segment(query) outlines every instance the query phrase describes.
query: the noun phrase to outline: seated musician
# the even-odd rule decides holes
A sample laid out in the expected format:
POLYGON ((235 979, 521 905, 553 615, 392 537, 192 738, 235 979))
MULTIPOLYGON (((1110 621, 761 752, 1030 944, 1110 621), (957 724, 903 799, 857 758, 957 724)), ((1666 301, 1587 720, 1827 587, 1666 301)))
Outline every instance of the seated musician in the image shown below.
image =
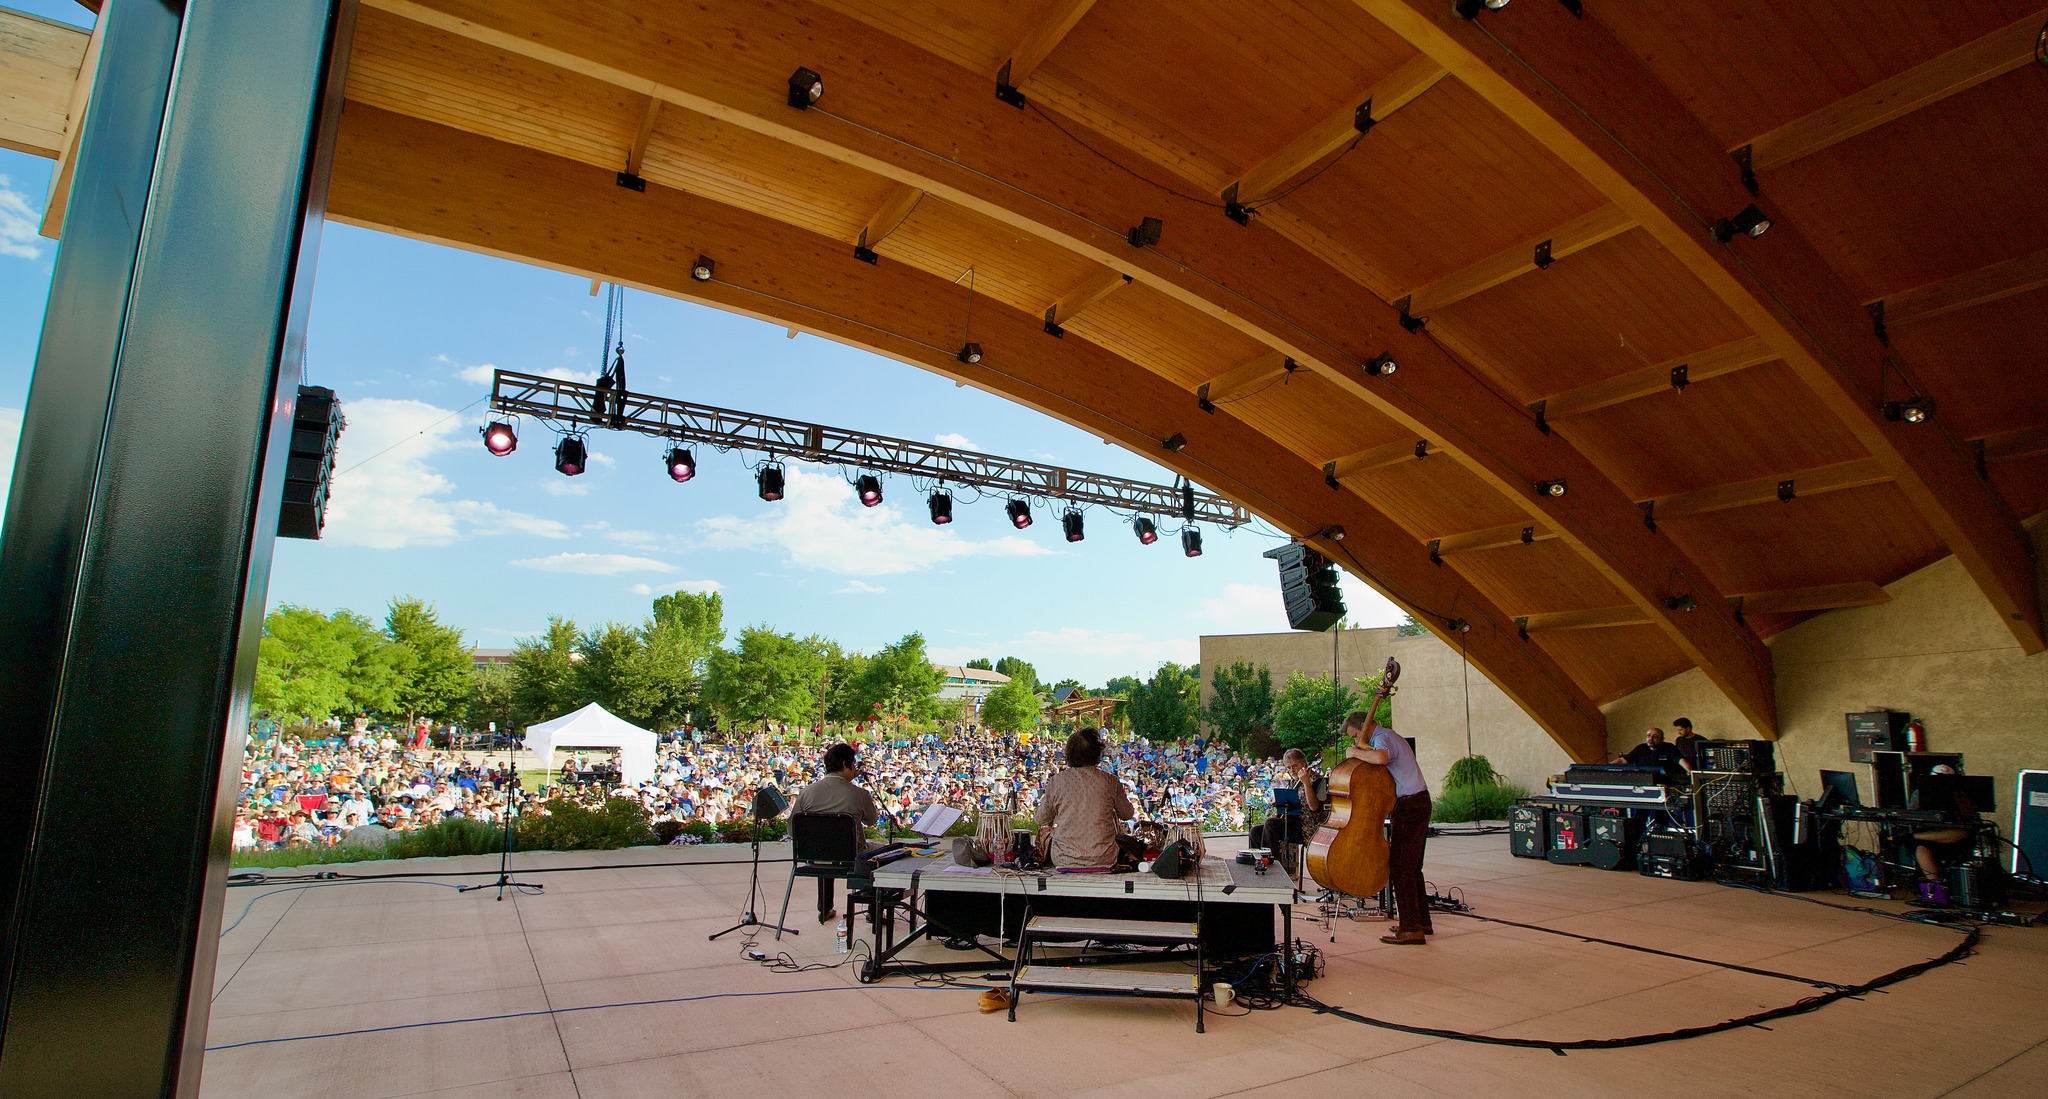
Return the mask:
MULTIPOLYGON (((1947 826, 1913 830, 1912 837, 1915 843, 1915 861, 1925 883, 1939 881, 1942 861, 1953 862, 1970 854, 1975 830, 1966 826, 1947 826)), ((1948 809, 1966 819, 1975 815, 1976 810, 1967 797, 1959 792, 1950 805, 1923 804, 1922 792, 1916 790, 1909 800, 1909 809, 1948 809)), ((1957 775, 1956 769, 1948 764, 1939 764, 1930 770, 1931 775, 1957 775)))
POLYGON ((1296 871, 1300 850, 1321 826, 1328 813, 1328 806, 1319 795, 1320 777, 1300 749, 1288 749, 1282 757, 1288 775, 1273 779, 1273 789, 1292 789, 1299 792, 1300 804, 1293 814, 1283 814, 1278 806, 1271 811, 1262 825, 1255 826, 1249 839, 1250 847, 1271 849, 1275 861, 1292 873, 1296 871), (1299 825, 1292 825, 1281 818, 1288 815, 1298 815, 1299 825))
MULTIPOLYGON (((856 751, 850 743, 838 743, 827 749, 823 758, 825 774, 807 786, 790 806, 791 813, 844 813, 854 817, 863 828, 873 826, 878 818, 878 807, 872 795, 854 782, 858 772, 856 751)), ((837 917, 834 901, 835 878, 821 876, 818 880, 818 919, 820 924, 829 923, 837 917)), ((863 839, 863 847, 873 846, 863 839)))
POLYGON ((1119 842, 1122 822, 1136 815, 1120 781, 1099 769, 1103 746, 1098 731, 1089 727, 1071 734, 1065 745, 1066 768, 1049 776, 1044 785, 1036 819, 1040 829, 1039 848, 1050 853, 1051 863, 1064 869, 1112 869, 1123 863, 1136 864, 1119 842))
POLYGON ((1644 743, 1636 746, 1627 753, 1613 757, 1611 763, 1658 769, 1661 781, 1666 785, 1683 785, 1687 780, 1687 772, 1680 751, 1673 745, 1666 743, 1662 728, 1652 727, 1646 731, 1644 743))

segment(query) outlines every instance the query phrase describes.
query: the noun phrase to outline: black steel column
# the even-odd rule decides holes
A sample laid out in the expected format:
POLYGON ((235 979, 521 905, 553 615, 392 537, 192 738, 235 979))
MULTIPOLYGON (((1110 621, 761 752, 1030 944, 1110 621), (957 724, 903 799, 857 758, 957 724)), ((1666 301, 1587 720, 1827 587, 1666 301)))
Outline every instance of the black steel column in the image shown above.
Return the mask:
POLYGON ((108 0, 101 57, 25 417, 0 554, 0 905, 0 1097, 196 1095, 217 946, 232 813, 310 291, 355 0, 108 0))

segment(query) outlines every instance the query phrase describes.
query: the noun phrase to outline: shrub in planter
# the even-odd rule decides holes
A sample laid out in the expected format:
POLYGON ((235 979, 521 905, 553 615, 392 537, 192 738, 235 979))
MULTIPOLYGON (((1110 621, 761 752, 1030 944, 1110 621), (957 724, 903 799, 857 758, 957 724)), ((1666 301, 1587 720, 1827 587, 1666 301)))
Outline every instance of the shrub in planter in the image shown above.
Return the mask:
POLYGON ((398 858, 433 857, 499 853, 503 849, 504 830, 501 824, 459 818, 442 820, 431 826, 410 832, 399 832, 393 836, 387 850, 387 856, 398 858))
POLYGON ((651 843, 654 838, 650 814, 636 799, 615 796, 606 799, 601 809, 593 809, 565 798, 553 798, 544 803, 541 812, 522 817, 518 826, 518 847, 523 850, 604 850, 651 843))

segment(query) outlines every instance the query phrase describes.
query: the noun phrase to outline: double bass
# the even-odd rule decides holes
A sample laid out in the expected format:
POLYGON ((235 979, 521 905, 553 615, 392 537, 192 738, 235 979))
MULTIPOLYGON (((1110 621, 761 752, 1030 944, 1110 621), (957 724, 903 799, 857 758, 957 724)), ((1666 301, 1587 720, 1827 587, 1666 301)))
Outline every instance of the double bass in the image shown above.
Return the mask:
MULTIPOLYGON (((1389 846, 1384 827, 1396 799, 1394 780, 1386 767, 1348 756, 1332 769, 1330 780, 1330 813, 1311 841, 1306 857, 1309 873, 1324 886, 1352 896, 1367 897, 1384 890, 1389 880, 1389 846)), ((1386 662, 1377 692, 1365 710, 1369 717, 1356 743, 1365 744, 1377 729, 1376 717, 1380 704, 1392 695, 1401 667, 1391 656, 1386 662)))

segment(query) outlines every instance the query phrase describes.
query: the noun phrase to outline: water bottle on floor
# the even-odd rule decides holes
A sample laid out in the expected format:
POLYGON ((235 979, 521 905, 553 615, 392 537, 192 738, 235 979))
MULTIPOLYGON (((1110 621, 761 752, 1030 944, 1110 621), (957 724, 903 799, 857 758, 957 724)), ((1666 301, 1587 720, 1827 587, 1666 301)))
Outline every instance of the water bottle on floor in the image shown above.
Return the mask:
POLYGON ((844 916, 837 925, 837 933, 836 948, 838 953, 843 954, 848 953, 850 948, 850 918, 844 916))

